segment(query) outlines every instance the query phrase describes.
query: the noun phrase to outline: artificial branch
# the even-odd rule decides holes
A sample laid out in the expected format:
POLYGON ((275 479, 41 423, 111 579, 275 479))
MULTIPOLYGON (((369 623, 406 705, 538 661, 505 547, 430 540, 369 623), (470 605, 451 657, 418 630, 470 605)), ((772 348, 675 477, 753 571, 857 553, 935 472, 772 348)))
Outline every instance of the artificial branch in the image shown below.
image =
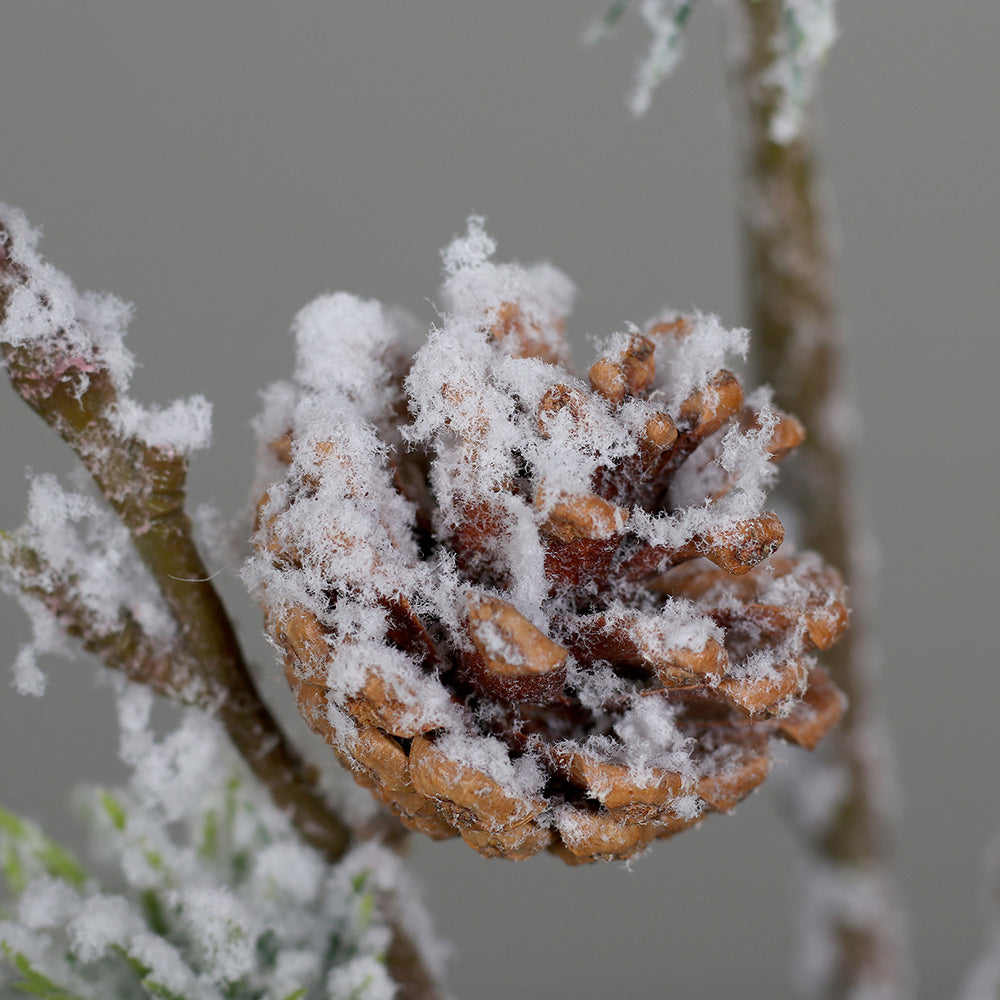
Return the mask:
POLYGON ((128 529, 138 554, 151 572, 177 624, 186 657, 197 663, 207 690, 219 695, 213 709, 254 774, 270 791, 277 805, 286 811, 307 842, 335 860, 348 848, 350 831, 324 801, 316 785, 316 777, 294 749, 256 690, 228 617, 191 536, 190 522, 184 510, 186 457, 170 450, 151 446, 136 438, 121 439, 108 415, 117 395, 106 370, 76 368, 36 345, 16 347, 4 342, 0 345, 14 390, 74 449, 102 493, 128 529))
MULTIPOLYGON (((122 434, 112 417, 120 399, 111 373, 98 356, 62 349, 65 340, 58 331, 44 341, 15 344, 0 340, 0 347, 14 390, 71 446, 126 529, 138 554, 150 572, 177 625, 177 645, 164 651, 151 641, 134 618, 123 612, 117 633, 99 631, 85 605, 74 596, 70 580, 56 586, 39 583, 45 576, 38 554, 25 546, 4 554, 16 564, 26 592, 42 601, 65 629, 108 666, 178 702, 206 708, 219 719, 242 758, 307 843, 335 863, 350 847, 353 832, 322 797, 315 770, 300 756, 257 691, 228 614, 194 542, 185 506, 187 459, 181 451, 122 434)), ((433 1000, 439 994, 408 934, 395 921, 388 959, 403 1000, 433 1000)), ((11 289, 26 278, 10 251, 11 235, 0 219, 0 327, 5 322, 11 289)))
MULTIPOLYGON (((836 684, 848 695, 849 707, 830 741, 828 757, 843 779, 843 792, 823 823, 806 835, 815 862, 841 873, 845 882, 859 877, 889 889, 884 766, 876 751, 882 728, 871 689, 865 601, 865 559, 854 506, 850 462, 850 416, 842 382, 842 327, 835 300, 832 259, 814 141, 807 122, 790 141, 776 142, 772 131, 781 98, 774 70, 784 11, 781 0, 739 0, 733 6, 737 24, 731 95, 738 125, 743 186, 741 198, 749 321, 759 348, 757 361, 775 390, 777 404, 799 415, 810 433, 784 481, 792 503, 801 516, 801 545, 816 550, 840 569, 855 592, 853 623, 843 642, 824 657, 836 684)), ((881 987, 886 997, 905 994, 906 965, 891 904, 887 904, 888 919, 859 920, 845 913, 833 916, 832 943, 834 955, 823 990, 830 998, 859 995, 863 987, 881 987)))

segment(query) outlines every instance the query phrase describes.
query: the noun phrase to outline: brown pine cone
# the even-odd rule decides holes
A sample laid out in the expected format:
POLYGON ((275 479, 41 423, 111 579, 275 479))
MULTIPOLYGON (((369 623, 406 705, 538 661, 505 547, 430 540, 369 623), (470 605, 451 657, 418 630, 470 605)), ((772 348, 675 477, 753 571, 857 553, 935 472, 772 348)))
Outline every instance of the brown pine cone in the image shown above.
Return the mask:
POLYGON ((573 288, 558 271, 490 263, 493 245, 475 221, 446 252, 441 326, 414 352, 403 317, 343 294, 322 298, 298 314, 296 380, 272 387, 259 430, 269 446, 248 577, 266 608, 266 625, 303 715, 356 776, 408 826, 437 838, 459 835, 483 855, 522 859, 547 848, 571 862, 628 857, 717 811, 728 811, 766 777, 774 737, 812 748, 838 718, 843 700, 812 655, 830 645, 847 625, 840 577, 813 555, 780 554, 783 525, 763 504, 776 462, 803 440, 801 424, 772 407, 765 391, 745 399, 739 379, 723 365, 727 353, 746 351, 744 331, 727 332, 711 317, 670 315, 609 340, 585 382, 569 372, 563 326, 573 288))

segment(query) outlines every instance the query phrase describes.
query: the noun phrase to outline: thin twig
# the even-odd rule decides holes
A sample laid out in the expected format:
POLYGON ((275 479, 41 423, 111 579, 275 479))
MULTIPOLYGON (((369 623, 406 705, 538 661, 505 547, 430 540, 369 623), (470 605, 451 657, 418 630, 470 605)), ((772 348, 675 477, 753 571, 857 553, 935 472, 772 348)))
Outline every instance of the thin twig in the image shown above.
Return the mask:
POLYGON ((178 643, 166 645, 152 641, 129 609, 119 608, 117 626, 112 630, 102 627, 92 609, 79 598, 75 580, 56 573, 37 551, 14 536, 0 536, 0 559, 9 566, 22 592, 42 604, 65 634, 79 641, 85 650, 99 659, 108 667, 122 673, 130 681, 148 686, 157 694, 182 704, 209 709, 219 697, 206 689, 199 665, 191 660, 185 649, 178 643))
POLYGON ((842 328, 835 302, 832 259, 818 176, 815 142, 807 126, 786 144, 773 141, 771 128, 781 97, 774 83, 775 44, 784 16, 782 0, 737 0, 732 7, 736 23, 731 98, 738 124, 743 181, 742 206, 749 315, 761 370, 775 390, 777 404, 798 415, 808 429, 808 439, 787 471, 784 484, 801 521, 800 543, 839 567, 853 588, 854 606, 851 629, 824 661, 850 705, 829 742, 825 757, 843 776, 842 793, 823 823, 809 833, 813 861, 846 884, 860 879, 882 887, 885 909, 878 920, 845 914, 832 916, 832 960, 820 992, 829 997, 855 996, 863 987, 884 989, 880 996, 905 996, 908 976, 889 876, 885 761, 877 752, 883 727, 871 691, 865 577, 866 564, 852 492, 850 418, 842 382, 842 328))

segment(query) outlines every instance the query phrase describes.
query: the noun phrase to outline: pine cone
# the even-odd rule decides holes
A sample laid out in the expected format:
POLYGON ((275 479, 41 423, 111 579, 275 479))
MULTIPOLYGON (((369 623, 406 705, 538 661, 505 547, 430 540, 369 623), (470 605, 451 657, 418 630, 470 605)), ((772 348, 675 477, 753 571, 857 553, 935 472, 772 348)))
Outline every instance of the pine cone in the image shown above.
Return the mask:
POLYGON ((269 446, 248 577, 265 606, 267 632, 278 649, 302 715, 364 784, 409 827, 439 839, 458 834, 483 855, 522 859, 547 848, 572 862, 631 857, 653 841, 694 825, 711 811, 728 811, 766 777, 774 737, 811 749, 839 717, 842 697, 812 657, 844 631, 847 617, 840 578, 814 555, 778 554, 784 529, 762 505, 776 462, 804 438, 800 423, 773 408, 765 391, 745 399, 739 379, 721 364, 728 352, 745 350, 745 332, 727 332, 712 317, 669 315, 609 340, 585 382, 570 373, 563 327, 573 288, 554 268, 491 264, 492 244, 476 221, 446 252, 442 323, 414 353, 405 317, 342 294, 320 299, 298 315, 296 381, 273 386, 259 431, 269 446))

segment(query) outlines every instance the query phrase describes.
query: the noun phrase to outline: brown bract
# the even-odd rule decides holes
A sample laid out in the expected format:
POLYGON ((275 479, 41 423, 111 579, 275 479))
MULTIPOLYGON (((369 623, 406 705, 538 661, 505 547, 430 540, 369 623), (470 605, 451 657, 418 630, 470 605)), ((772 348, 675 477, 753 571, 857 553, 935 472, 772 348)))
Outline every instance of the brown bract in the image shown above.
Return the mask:
POLYGON ((501 702, 545 704, 559 698, 565 686, 568 652, 540 631, 509 603, 501 599, 481 594, 469 594, 467 619, 472 650, 461 658, 473 687, 501 702))

